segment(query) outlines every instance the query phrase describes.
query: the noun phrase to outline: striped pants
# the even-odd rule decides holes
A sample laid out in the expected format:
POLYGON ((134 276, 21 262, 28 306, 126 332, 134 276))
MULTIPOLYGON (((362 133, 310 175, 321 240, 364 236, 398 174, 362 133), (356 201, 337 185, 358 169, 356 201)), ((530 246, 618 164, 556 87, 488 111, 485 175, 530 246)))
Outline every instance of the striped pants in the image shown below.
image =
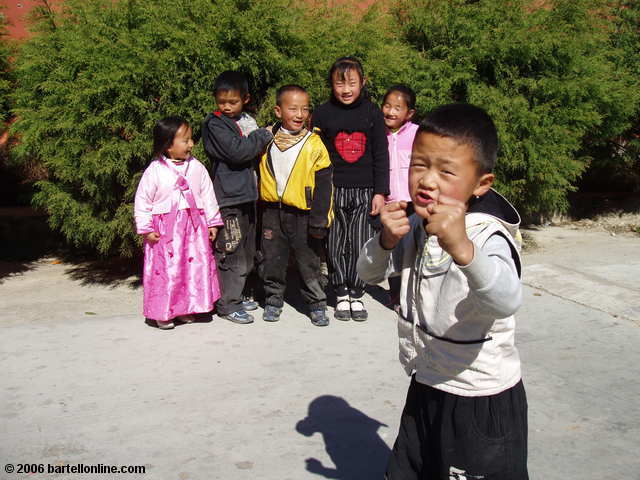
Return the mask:
POLYGON ((359 298, 364 292, 365 283, 357 276, 356 265, 360 251, 365 243, 374 235, 375 231, 370 221, 371 202, 373 194, 373 188, 358 188, 334 187, 334 220, 328 234, 328 261, 330 269, 330 281, 336 289, 337 295, 346 295, 349 289, 352 297, 359 298))

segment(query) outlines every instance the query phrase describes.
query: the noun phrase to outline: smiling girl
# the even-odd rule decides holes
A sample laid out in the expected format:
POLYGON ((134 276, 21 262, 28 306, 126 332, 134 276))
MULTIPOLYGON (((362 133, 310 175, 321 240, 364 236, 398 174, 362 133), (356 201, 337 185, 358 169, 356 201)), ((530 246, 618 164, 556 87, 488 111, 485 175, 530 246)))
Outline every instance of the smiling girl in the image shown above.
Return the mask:
POLYGON ((361 62, 352 57, 344 57, 337 60, 330 69, 328 80, 333 92, 330 100, 317 108, 312 118, 313 126, 322 138, 329 153, 333 165, 334 203, 334 222, 329 231, 328 244, 328 258, 330 270, 330 279, 335 289, 336 299, 335 319, 365 321, 368 315, 362 300, 365 284, 357 275, 356 264, 362 245, 375 234, 371 218, 378 215, 389 192, 389 167, 388 148, 384 121, 381 110, 369 100, 365 88, 366 80, 361 62))
POLYGON ((180 117, 168 117, 157 122, 154 128, 153 160, 145 171, 138 186, 135 197, 134 214, 137 232, 144 238, 143 309, 145 317, 156 321, 159 329, 174 329, 174 318, 186 323, 192 323, 194 313, 203 313, 211 311, 220 295, 216 266, 210 242, 215 239, 222 222, 211 179, 205 167, 191 155, 193 144, 191 127, 180 117))

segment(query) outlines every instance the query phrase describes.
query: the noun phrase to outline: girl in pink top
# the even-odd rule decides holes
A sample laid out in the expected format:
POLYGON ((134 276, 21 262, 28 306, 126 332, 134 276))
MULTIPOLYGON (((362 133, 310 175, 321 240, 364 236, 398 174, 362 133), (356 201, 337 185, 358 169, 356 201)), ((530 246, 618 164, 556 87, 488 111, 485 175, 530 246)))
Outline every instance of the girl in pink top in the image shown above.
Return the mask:
POLYGON ((387 131, 390 171, 390 195, 386 198, 386 202, 405 201, 409 203, 408 212, 413 212, 408 187, 408 175, 412 146, 419 125, 410 122, 415 113, 416 96, 412 89, 403 85, 397 85, 388 89, 383 99, 382 110, 387 131))
POLYGON ((220 295, 216 266, 210 242, 216 238, 217 231, 222 222, 211 179, 205 167, 191 155, 193 144, 191 128, 182 118, 169 117, 157 122, 154 128, 153 160, 142 176, 135 197, 134 214, 137 233, 144 237, 143 302, 143 311, 146 318, 155 320, 160 329, 174 329, 174 318, 190 324, 193 320, 193 314, 211 311, 220 295))
MULTIPOLYGON (((387 131, 390 171, 389 179, 390 193, 385 200, 388 202, 403 201, 407 202, 407 215, 411 215, 414 211, 408 188, 408 175, 413 142, 419 126, 411 121, 415 113, 416 95, 412 89, 403 85, 395 85, 388 89, 383 99, 382 110, 387 131)), ((390 306, 395 309, 399 308, 400 286, 400 277, 391 277, 388 279, 390 288, 390 306)))

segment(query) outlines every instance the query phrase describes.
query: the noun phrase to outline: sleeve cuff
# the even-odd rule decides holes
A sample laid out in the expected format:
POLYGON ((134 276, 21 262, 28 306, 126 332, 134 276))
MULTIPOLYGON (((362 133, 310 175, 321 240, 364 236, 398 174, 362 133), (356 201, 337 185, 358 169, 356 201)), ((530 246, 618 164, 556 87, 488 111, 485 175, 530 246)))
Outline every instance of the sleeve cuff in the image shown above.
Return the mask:
POLYGON ((376 255, 385 255, 390 256, 393 251, 395 247, 388 249, 383 246, 381 242, 381 233, 379 232, 372 237, 372 241, 369 242, 368 249, 371 254, 376 255))

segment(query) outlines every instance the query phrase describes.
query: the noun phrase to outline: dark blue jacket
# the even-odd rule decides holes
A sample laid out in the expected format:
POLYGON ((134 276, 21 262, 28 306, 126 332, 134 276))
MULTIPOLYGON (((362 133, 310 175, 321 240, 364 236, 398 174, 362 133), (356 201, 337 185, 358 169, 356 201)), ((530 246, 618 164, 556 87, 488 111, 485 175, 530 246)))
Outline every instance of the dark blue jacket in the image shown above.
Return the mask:
POLYGON ((235 121, 218 112, 206 116, 202 126, 202 138, 205 151, 211 161, 211 177, 213 181, 215 194, 220 207, 237 205, 243 203, 256 201, 258 197, 255 168, 258 157, 272 137, 271 133, 262 128, 255 130, 247 136, 243 136, 242 132, 235 121))

